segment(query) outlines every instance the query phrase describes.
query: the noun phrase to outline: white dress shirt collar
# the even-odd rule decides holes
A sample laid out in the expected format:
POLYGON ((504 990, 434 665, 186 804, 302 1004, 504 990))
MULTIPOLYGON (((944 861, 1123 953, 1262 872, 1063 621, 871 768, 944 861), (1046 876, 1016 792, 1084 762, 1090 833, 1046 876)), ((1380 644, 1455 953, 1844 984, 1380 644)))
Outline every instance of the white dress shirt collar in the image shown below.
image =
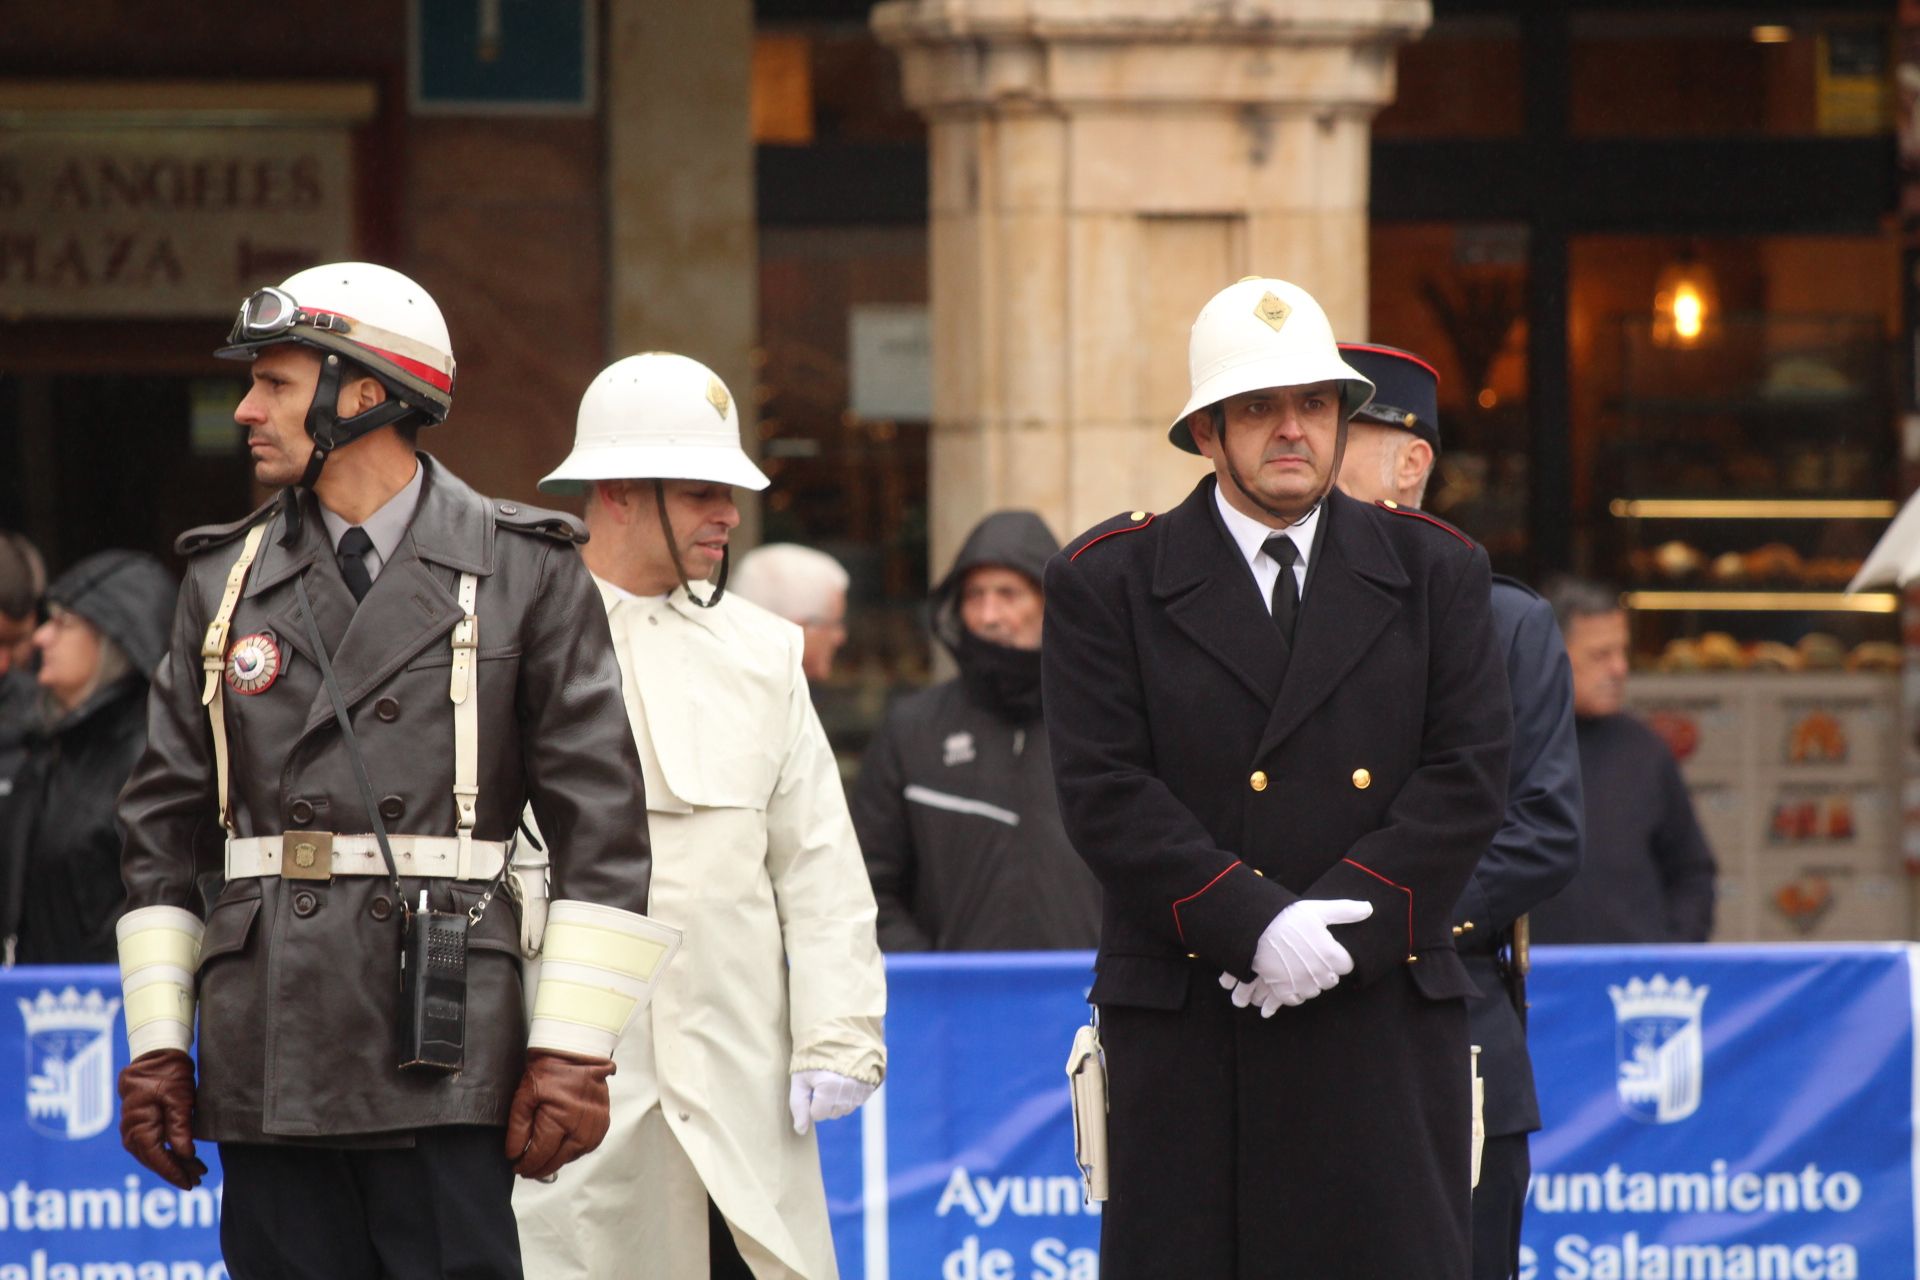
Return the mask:
MULTIPOLYGON (((424 469, 417 460, 412 479, 360 524, 373 544, 373 553, 366 561, 370 578, 377 577, 380 569, 391 560, 414 515, 423 489, 424 469)), ((340 541, 351 525, 342 517, 321 504, 321 516, 331 543, 337 553, 340 541)))
POLYGON ((1230 504, 1216 483, 1214 498, 1225 528, 1253 574, 1263 606, 1270 610, 1272 588, 1278 576, 1279 565, 1262 551, 1265 541, 1277 533, 1283 533, 1293 541, 1298 551, 1294 569, 1301 599, 1304 599, 1307 572, 1318 521, 1325 505, 1323 500, 1307 516, 1284 530, 1277 530, 1244 514, 1230 504))

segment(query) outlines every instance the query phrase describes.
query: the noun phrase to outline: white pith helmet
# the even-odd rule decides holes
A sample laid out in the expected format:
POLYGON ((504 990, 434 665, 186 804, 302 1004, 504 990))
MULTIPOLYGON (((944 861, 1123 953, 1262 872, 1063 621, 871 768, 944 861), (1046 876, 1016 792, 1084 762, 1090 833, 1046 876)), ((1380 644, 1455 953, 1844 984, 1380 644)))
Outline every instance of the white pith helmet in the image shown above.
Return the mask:
POLYGON ((1344 361, 1323 308, 1303 288, 1275 278, 1248 276, 1220 291, 1203 307, 1192 327, 1189 346, 1190 398, 1169 431, 1169 441, 1189 453, 1199 453, 1186 423, 1189 415, 1238 394, 1274 387, 1304 386, 1332 380, 1340 384, 1340 415, 1343 422, 1372 398, 1375 386, 1344 361))
POLYGON ((597 375, 584 395, 579 408, 574 449, 559 467, 540 481, 538 488, 549 493, 578 494, 590 481, 624 479, 675 479, 707 481, 763 491, 768 479, 742 450, 736 403, 723 382, 703 364, 685 356, 664 352, 649 352, 620 359, 597 375))
POLYGON ((436 302, 418 283, 396 271, 373 263, 345 262, 314 267, 295 273, 277 287, 258 290, 243 303, 228 338, 228 344, 215 352, 218 357, 250 360, 263 347, 296 342, 345 357, 378 378, 395 396, 439 423, 450 411, 456 365, 445 320, 436 302))

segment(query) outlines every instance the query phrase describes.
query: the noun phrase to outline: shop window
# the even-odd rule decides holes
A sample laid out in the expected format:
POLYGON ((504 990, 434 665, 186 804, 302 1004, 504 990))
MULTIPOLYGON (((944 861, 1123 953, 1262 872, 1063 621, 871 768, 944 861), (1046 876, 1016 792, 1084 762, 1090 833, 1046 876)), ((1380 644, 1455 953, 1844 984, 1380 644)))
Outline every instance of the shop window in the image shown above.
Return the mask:
POLYGON ((1501 18, 1438 19, 1422 38, 1399 48, 1396 98, 1381 110, 1374 122, 1374 135, 1389 140, 1458 137, 1515 137, 1524 130, 1522 51, 1518 22, 1501 18))
POLYGON ((1571 22, 1570 73, 1571 130, 1575 136, 1651 137, 1826 136, 1886 133, 1892 129, 1893 93, 1890 20, 1884 9, 1825 13, 1782 21, 1748 13, 1679 9, 1634 14, 1576 15, 1571 22))
POLYGON ((761 25, 756 32, 752 72, 752 109, 754 140, 763 145, 921 142, 925 137, 925 121, 903 101, 899 58, 877 41, 863 23, 815 21, 761 25))
POLYGON ((1592 236, 1572 241, 1570 313, 1574 474, 1583 534, 1582 562, 1637 595, 1635 657, 1644 667, 1686 665, 1709 632, 1722 659, 1748 661, 1806 641, 1843 653, 1892 638, 1891 601, 1839 597, 1893 511, 1897 476, 1892 367, 1898 308, 1897 247, 1874 236, 1735 237, 1704 240, 1647 236, 1592 236), (1686 273, 1713 281, 1691 338, 1669 324, 1670 283, 1686 273))
POLYGON ((1517 573, 1526 557, 1529 488, 1526 337, 1527 231, 1509 224, 1376 224, 1371 231, 1370 339, 1418 353, 1438 369, 1442 448, 1426 506, 1481 540, 1500 569, 1517 573))
POLYGON ((5 378, 0 396, 0 477, 0 528, 23 532, 40 547, 54 573, 95 551, 117 547, 148 551, 180 567, 171 545, 179 531, 215 518, 232 518, 245 513, 251 493, 245 444, 220 426, 221 401, 228 419, 242 394, 240 379, 103 373, 45 375, 29 373, 5 378))
POLYGON ((801 542, 835 555, 851 573, 847 636, 830 681, 815 690, 823 721, 843 759, 857 754, 881 718, 890 692, 929 680, 930 654, 926 628, 928 447, 927 238, 924 227, 837 226, 794 228, 763 227, 760 240, 760 345, 755 354, 761 464, 773 482, 762 503, 764 540, 801 542))

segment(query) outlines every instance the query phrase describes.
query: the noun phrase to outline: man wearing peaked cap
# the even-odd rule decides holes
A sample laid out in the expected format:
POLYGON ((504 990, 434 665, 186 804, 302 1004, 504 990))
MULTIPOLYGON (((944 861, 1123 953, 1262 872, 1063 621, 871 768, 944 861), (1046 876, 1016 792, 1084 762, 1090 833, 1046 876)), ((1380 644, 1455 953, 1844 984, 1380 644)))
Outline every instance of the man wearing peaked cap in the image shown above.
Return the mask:
POLYGON ((620 1276, 653 1280, 830 1280, 837 1275, 815 1125, 849 1115, 870 1097, 884 1076, 885 977, 875 934, 876 911, 835 761, 808 694, 801 629, 724 589, 732 532, 739 522, 734 489, 765 490, 769 480, 741 449, 735 399, 711 369, 685 356, 653 351, 614 362, 582 396, 574 452, 540 484, 550 492, 584 493, 590 538, 584 554, 613 633, 629 730, 646 776, 645 804, 618 816, 648 832, 654 859, 651 911, 686 936, 652 1006, 639 1014, 614 1051, 612 1127, 603 1146, 552 1184, 521 1184, 514 1200, 529 1273, 547 1280, 620 1276))
POLYGON ((1048 565, 1044 697, 1064 826, 1106 891, 1094 988, 1109 1075, 1110 1200, 1102 1219, 1102 1271, 1109 1280, 1164 1277, 1465 1280, 1469 1273, 1471 1070, 1465 999, 1474 989, 1453 945, 1453 906, 1499 823, 1511 718, 1488 608, 1489 573, 1485 553, 1447 527, 1349 499, 1335 488, 1350 417, 1373 397, 1374 384, 1342 357, 1320 305, 1296 284, 1255 276, 1219 291, 1195 320, 1189 350, 1192 393, 1168 435, 1214 467, 1183 503, 1163 516, 1134 512, 1082 534, 1048 565))
MULTIPOLYGON (((1583 819, 1581 772, 1569 661, 1552 609, 1541 597, 1514 579, 1494 577, 1490 604, 1515 718, 1505 817, 1456 907, 1453 929, 1460 954, 1478 989, 1468 1000, 1470 1028, 1485 1086, 1485 1146, 1473 1200, 1473 1275, 1476 1280, 1504 1280, 1518 1273, 1522 1213, 1530 1172, 1527 1134, 1541 1127, 1525 1033, 1525 914, 1569 883, 1580 863, 1583 819)), ((1375 344, 1341 344, 1342 356, 1377 385, 1375 400, 1355 418, 1340 480, 1343 491, 1363 501, 1392 502, 1410 510, 1420 507, 1439 446, 1436 371, 1414 353, 1375 344)))

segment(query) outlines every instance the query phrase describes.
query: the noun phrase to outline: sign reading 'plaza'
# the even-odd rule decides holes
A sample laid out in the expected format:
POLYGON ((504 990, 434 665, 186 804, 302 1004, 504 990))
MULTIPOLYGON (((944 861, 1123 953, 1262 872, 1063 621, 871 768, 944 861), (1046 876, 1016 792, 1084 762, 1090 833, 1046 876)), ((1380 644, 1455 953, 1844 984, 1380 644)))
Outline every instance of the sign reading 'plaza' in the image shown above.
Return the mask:
POLYGON ((318 262, 349 257, 353 208, 347 135, 344 130, 229 128, 90 130, 28 128, 0 136, 0 311, 6 318, 224 315, 247 290, 318 262))

